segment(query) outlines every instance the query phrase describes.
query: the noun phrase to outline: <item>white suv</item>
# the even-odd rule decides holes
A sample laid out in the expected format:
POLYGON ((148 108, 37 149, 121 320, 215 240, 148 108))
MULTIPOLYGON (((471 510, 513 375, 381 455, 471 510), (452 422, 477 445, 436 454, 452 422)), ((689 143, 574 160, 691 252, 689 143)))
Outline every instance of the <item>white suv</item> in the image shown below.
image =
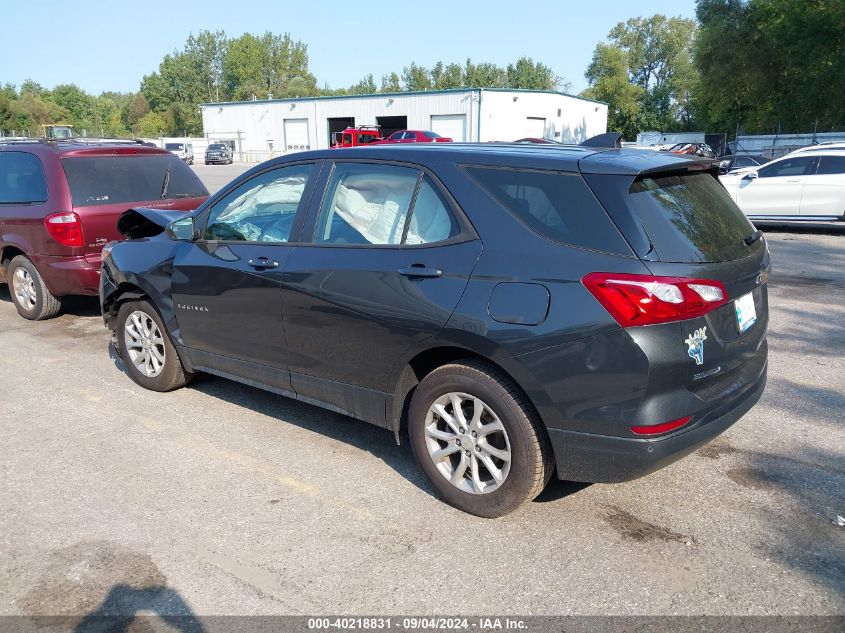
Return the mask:
POLYGON ((845 146, 820 145, 801 149, 754 169, 722 175, 720 179, 728 192, 745 214, 753 219, 766 220, 845 220, 845 146))
POLYGON ((193 165, 194 159, 193 148, 191 143, 177 142, 169 142, 165 144, 165 149, 182 159, 186 164, 193 165))

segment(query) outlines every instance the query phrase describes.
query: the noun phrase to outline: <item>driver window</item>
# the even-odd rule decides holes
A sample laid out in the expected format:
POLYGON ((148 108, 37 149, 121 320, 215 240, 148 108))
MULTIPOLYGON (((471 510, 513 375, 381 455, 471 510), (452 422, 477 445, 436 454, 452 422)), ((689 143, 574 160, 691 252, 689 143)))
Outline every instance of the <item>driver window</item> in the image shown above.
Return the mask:
POLYGON ((299 205, 309 177, 313 169, 313 164, 302 164, 277 169, 262 173, 246 182, 228 194, 213 207, 209 216, 204 235, 204 240, 240 241, 272 243, 283 243, 288 242, 299 205))

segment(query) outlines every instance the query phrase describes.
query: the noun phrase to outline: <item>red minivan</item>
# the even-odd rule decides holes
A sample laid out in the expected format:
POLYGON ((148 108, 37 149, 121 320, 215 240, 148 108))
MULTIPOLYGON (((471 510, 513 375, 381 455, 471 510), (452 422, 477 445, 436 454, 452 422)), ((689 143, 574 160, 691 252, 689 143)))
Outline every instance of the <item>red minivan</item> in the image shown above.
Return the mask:
POLYGON ((130 207, 147 207, 187 211, 198 207, 208 196, 208 191, 192 170, 171 152, 132 141, 94 141, 74 140, 55 141, 33 140, 0 142, 0 283, 8 283, 12 300, 21 316, 35 321, 55 317, 61 309, 61 298, 68 295, 98 295, 102 247, 105 243, 122 238, 116 227, 118 217, 130 207))

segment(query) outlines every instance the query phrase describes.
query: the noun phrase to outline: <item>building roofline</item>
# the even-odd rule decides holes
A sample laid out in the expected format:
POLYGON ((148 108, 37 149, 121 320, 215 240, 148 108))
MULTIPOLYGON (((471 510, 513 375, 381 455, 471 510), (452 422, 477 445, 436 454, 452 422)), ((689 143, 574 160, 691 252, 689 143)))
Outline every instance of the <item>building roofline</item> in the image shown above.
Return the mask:
POLYGON ((361 94, 331 95, 323 95, 304 97, 234 101, 209 102, 198 104, 202 108, 207 107, 237 105, 283 103, 330 100, 345 99, 359 99, 424 95, 446 94, 455 93, 490 92, 552 94, 603 105, 607 105, 606 103, 558 91, 549 90, 496 88, 455 88, 449 89, 414 91, 384 92, 361 94))

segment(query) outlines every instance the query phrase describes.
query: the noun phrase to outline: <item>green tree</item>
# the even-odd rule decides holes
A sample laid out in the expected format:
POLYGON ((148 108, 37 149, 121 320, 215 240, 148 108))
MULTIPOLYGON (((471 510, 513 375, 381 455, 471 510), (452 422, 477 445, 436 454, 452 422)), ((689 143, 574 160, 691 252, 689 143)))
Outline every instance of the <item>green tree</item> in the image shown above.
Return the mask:
POLYGON ((369 74, 343 92, 347 94, 371 94, 378 91, 374 78, 372 74, 369 74))
POLYGON ((156 112, 149 112, 138 122, 137 129, 137 136, 147 138, 156 138, 167 132, 168 123, 163 114, 156 112))
POLYGON ((611 129, 623 132, 626 138, 633 139, 638 132, 646 129, 663 130, 689 129, 694 125, 693 118, 695 98, 694 93, 698 78, 693 62, 692 53, 697 31, 695 21, 676 17, 669 18, 659 14, 647 18, 637 17, 616 25, 610 32, 606 43, 598 43, 592 61, 585 74, 590 85, 583 96, 607 102, 609 106, 608 122, 611 129))
POLYGON ((508 87, 508 79, 507 70, 500 67, 494 64, 485 62, 478 64, 474 64, 468 58, 465 65, 464 75, 465 87, 478 88, 504 88, 508 87))
POLYGON ((289 34, 279 35, 268 32, 259 38, 249 33, 229 41, 223 61, 222 70, 223 83, 229 96, 234 99, 267 98, 270 93, 275 97, 303 97, 319 94, 315 78, 308 69, 307 47, 303 42, 292 40, 289 34))
POLYGON ((513 64, 509 64, 506 71, 507 77, 507 87, 517 89, 553 90, 560 86, 565 86, 566 82, 554 74, 551 68, 528 57, 521 57, 513 64))
POLYGON ((129 129, 134 132, 139 122, 146 114, 150 112, 150 106, 148 100, 141 91, 134 95, 129 103, 125 107, 124 119, 129 129))
POLYGON ((381 82, 381 92, 397 92, 401 91, 400 76, 395 72, 383 75, 381 82))
POLYGON ((424 91, 432 88, 431 76, 426 68, 413 62, 408 66, 403 68, 401 81, 405 90, 412 91, 424 91))
POLYGON ((63 84, 55 87, 52 91, 44 93, 44 98, 68 113, 70 123, 79 129, 86 129, 90 135, 99 134, 95 109, 95 99, 87 93, 74 84, 63 84))
POLYGON ((195 37, 192 33, 188 38, 185 47, 185 52, 194 62, 201 75, 202 82, 205 87, 205 101, 211 102, 220 100, 220 91, 223 80, 223 67, 228 41, 225 31, 216 31, 202 30, 195 37))
POLYGON ((598 44, 591 62, 585 74, 590 86, 581 93, 584 97, 608 103, 608 130, 622 132, 625 138, 633 140, 640 130, 640 117, 645 90, 639 85, 630 82, 628 72, 629 64, 626 52, 618 47, 605 44, 598 44))
POLYGON ((695 62, 700 78, 694 88, 692 100, 697 116, 713 129, 733 130, 739 125, 748 132, 831 130, 841 129, 845 123, 845 104, 842 97, 845 88, 845 0, 810 0, 800 3, 789 0, 698 0, 696 14, 701 27, 695 50, 695 62))

